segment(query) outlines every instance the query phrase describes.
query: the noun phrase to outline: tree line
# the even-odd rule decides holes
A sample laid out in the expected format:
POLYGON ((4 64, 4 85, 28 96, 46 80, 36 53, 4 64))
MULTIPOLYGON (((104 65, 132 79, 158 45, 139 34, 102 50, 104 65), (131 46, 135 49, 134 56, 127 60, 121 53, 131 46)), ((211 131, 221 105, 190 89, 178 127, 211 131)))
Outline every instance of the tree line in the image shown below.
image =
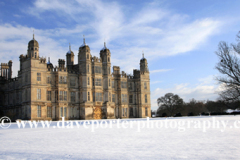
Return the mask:
MULTIPOLYGON (((227 102, 223 100, 210 101, 212 100, 200 101, 193 99, 195 98, 192 99, 188 102, 184 102, 183 99, 176 94, 170 93, 168 93, 163 96, 157 99, 157 102, 159 107, 157 111, 157 116, 163 117, 174 116, 188 116, 209 115, 223 115, 228 113, 224 112, 228 109, 230 109, 234 110, 239 108, 240 102, 240 101, 228 102, 227 102)), ((238 112, 234 112, 231 114, 239 114, 238 112)))

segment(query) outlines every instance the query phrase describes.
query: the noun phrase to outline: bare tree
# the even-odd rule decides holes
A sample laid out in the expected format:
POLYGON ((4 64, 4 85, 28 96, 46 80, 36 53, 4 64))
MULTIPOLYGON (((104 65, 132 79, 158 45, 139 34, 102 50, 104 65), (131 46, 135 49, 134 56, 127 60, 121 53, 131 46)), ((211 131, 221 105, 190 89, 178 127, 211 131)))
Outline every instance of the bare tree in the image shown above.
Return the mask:
POLYGON ((172 93, 168 93, 166 94, 165 95, 165 96, 158 98, 157 101, 159 108, 158 110, 165 109, 170 113, 170 116, 173 116, 173 113, 176 113, 180 111, 182 107, 183 103, 183 99, 178 96, 177 94, 175 95, 172 93))
MULTIPOLYGON (((223 41, 219 43, 218 47, 218 51, 216 51, 216 55, 219 57, 219 61, 216 66, 215 68, 223 75, 215 79, 221 84, 223 84, 223 90, 220 94, 221 99, 225 100, 226 101, 233 101, 240 100, 240 58, 239 60, 240 52, 240 43, 228 45, 227 43, 223 41)), ((237 37, 238 42, 240 38, 240 31, 237 37)))

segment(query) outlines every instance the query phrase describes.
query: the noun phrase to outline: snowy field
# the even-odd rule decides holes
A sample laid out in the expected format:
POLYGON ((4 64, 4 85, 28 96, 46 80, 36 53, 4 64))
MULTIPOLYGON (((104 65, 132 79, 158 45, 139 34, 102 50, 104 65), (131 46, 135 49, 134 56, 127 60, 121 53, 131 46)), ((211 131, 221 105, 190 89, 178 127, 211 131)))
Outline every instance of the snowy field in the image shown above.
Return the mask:
POLYGON ((146 119, 133 119, 138 121, 133 123, 130 129, 130 121, 120 123, 120 125, 116 124, 112 124, 112 128, 109 127, 111 123, 108 123, 108 128, 95 128, 93 133, 91 127, 97 127, 97 125, 88 124, 83 126, 83 121, 78 121, 80 125, 78 129, 73 122, 73 128, 55 128, 52 126, 57 126, 57 122, 52 122, 50 128, 42 128, 40 123, 36 129, 28 127, 19 129, 17 124, 13 122, 9 129, 0 129, 0 159, 145 159, 231 159, 240 159, 240 116, 216 116, 214 119, 220 121, 218 129, 216 124, 214 129, 212 116, 203 116, 201 117, 184 117, 168 118, 167 123, 165 118, 152 118, 148 123, 146 119), (174 125, 180 126, 180 122, 184 121, 184 125, 177 127, 174 125), (227 124, 225 128, 221 121, 227 124), (193 121, 189 125, 189 127, 187 121, 193 121), (151 124, 155 125, 151 129, 151 124), (160 124, 166 124, 162 127, 160 124), (210 128, 209 121, 212 125, 210 128), (129 128, 121 128, 125 126, 129 128), (158 129, 156 126, 158 123, 158 129))

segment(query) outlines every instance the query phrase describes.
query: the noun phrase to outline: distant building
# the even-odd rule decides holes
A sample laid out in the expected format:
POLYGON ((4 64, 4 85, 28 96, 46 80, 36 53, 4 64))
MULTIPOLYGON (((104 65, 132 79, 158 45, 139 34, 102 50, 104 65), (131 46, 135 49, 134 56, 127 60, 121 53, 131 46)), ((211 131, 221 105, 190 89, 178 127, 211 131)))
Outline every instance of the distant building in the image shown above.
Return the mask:
POLYGON ((20 55, 20 69, 16 78, 12 78, 12 61, 5 63, 1 63, 0 74, 0 107, 4 112, 4 114, 14 119, 49 120, 58 120, 64 117, 67 119, 87 119, 136 118, 151 117, 150 90, 150 83, 148 65, 147 60, 143 57, 140 61, 140 70, 133 70, 133 76, 127 75, 123 70, 120 74, 120 67, 114 65, 111 71, 111 54, 105 43, 100 53, 100 58, 91 55, 89 46, 85 42, 84 38, 83 43, 79 48, 78 57, 78 63, 74 64, 74 55, 69 45, 69 50, 66 54, 66 66, 64 59, 58 59, 58 66, 54 67, 50 60, 46 61, 46 58, 40 58, 39 53, 39 43, 35 40, 33 34, 33 38, 28 44, 27 55, 20 55))

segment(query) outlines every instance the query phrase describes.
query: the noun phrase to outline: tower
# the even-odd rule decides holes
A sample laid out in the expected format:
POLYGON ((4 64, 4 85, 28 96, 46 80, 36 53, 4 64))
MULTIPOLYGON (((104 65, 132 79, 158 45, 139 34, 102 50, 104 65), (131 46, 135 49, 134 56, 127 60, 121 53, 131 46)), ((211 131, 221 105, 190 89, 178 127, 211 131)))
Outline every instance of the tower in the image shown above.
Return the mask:
POLYGON ((80 93, 80 103, 82 103, 82 105, 80 107, 80 114, 81 118, 85 118, 86 115, 84 114, 89 112, 90 108, 86 108, 86 106, 92 105, 92 81, 91 74, 92 70, 91 63, 91 55, 89 46, 85 43, 85 37, 83 37, 83 43, 79 48, 78 58, 79 70, 80 74, 79 75, 79 82, 80 86, 78 86, 82 89, 80 93))
POLYGON ((106 46, 106 42, 104 42, 104 46, 100 52, 100 57, 102 61, 103 77, 103 81, 104 97, 105 101, 111 102, 111 76, 112 78, 111 73, 111 55, 110 51, 106 46))
POLYGON ((71 46, 69 42, 69 50, 66 54, 67 64, 67 66, 74 65, 74 54, 72 50, 71 52, 71 46))
POLYGON ((150 94, 150 83, 149 72, 147 60, 148 59, 144 58, 144 54, 143 52, 143 56, 141 60, 140 61, 140 77, 139 81, 140 87, 139 87, 140 89, 138 93, 139 101, 140 99, 139 110, 139 117, 143 118, 146 117, 150 117, 151 115, 151 111, 150 94))

